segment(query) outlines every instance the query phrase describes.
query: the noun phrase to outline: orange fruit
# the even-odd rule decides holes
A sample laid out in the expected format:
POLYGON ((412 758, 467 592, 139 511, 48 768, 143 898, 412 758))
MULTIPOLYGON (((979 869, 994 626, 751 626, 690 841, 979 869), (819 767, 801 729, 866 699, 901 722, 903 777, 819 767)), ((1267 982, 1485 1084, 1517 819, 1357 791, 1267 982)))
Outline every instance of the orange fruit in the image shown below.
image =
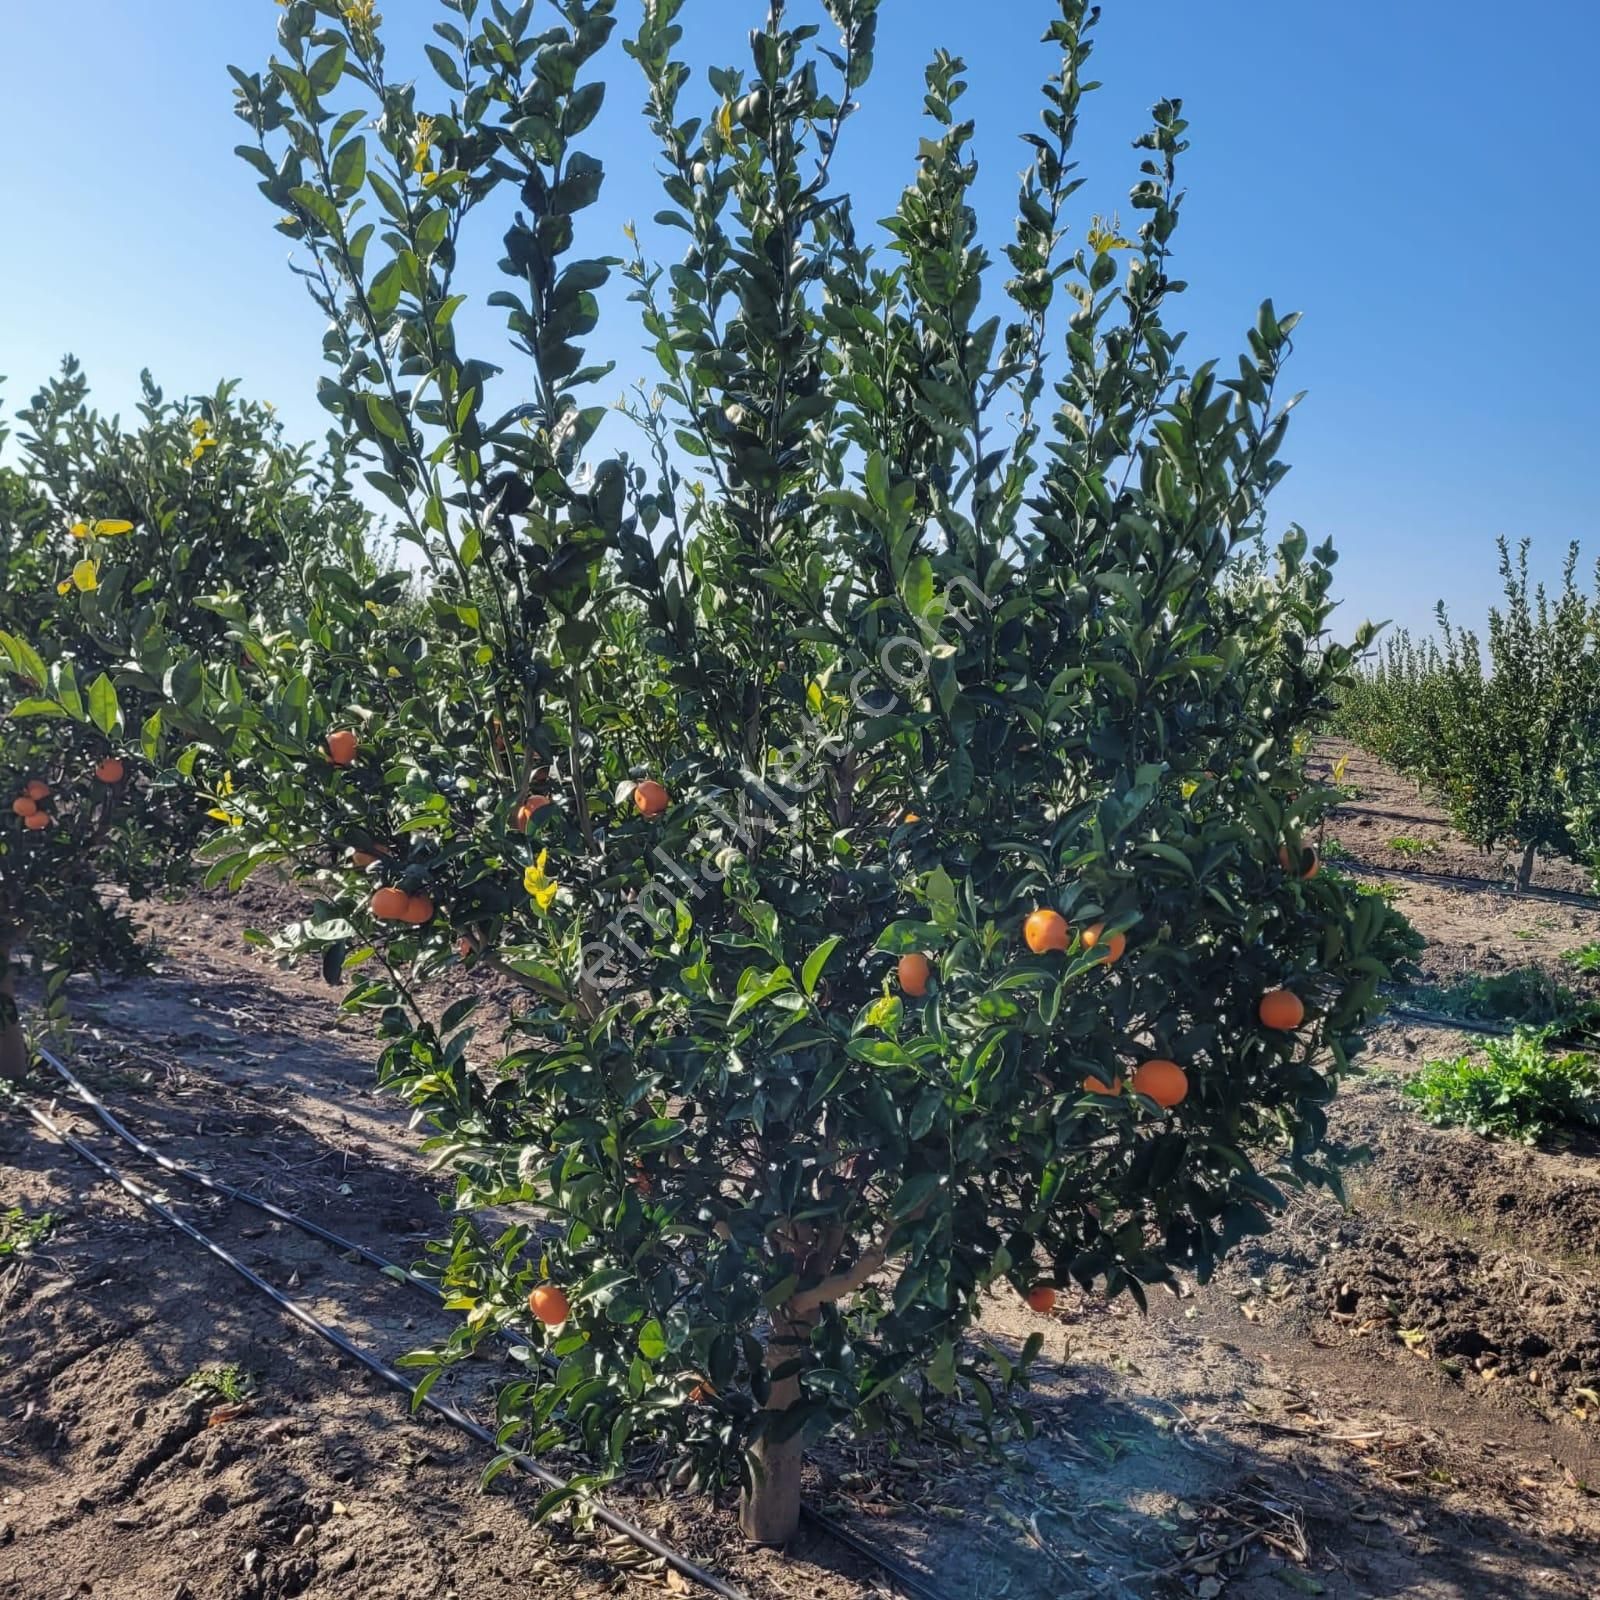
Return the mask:
POLYGON ((689 1403, 697 1405, 703 1405, 709 1400, 714 1392, 706 1383, 696 1383, 690 1391, 688 1397, 689 1403))
POLYGON ((565 1292, 552 1284, 540 1284, 531 1291, 528 1298, 529 1309, 535 1319, 548 1325, 555 1326, 565 1323, 570 1313, 570 1304, 565 1292))
POLYGON ((23 795, 35 801, 42 801, 49 798, 51 794, 49 786, 39 779, 32 779, 24 786, 23 795))
POLYGON ((637 785, 633 793, 634 803, 641 814, 646 817, 656 817, 667 808, 670 798, 668 792, 664 786, 655 780, 647 779, 637 785))
POLYGON ((517 808, 513 815, 514 822, 518 829, 525 831, 535 815, 545 807, 551 804, 550 796, 535 794, 526 797, 517 808))
POLYGON ((1101 1078, 1092 1075, 1084 1078, 1082 1087, 1086 1093, 1108 1096, 1121 1096, 1123 1084, 1120 1076, 1115 1077, 1109 1086, 1101 1078))
POLYGON ((351 764, 355 758, 358 745, 357 736, 353 731, 346 729, 333 731, 327 736, 326 745, 329 758, 334 765, 343 767, 351 764))
POLYGON ((406 921, 406 913, 411 897, 398 888, 390 886, 378 889, 370 898, 369 907, 375 917, 382 921, 406 921))
POLYGON ((465 935, 458 939, 456 948, 459 957, 465 961, 473 955, 475 947, 471 939, 465 935))
POLYGON ((50 826, 52 820, 48 813, 41 810, 36 810, 23 818, 25 828, 31 831, 40 831, 50 826))
POLYGON ((1268 992, 1262 998, 1259 1005, 1260 1020, 1268 1028, 1280 1031, 1292 1031, 1304 1021, 1305 1007, 1300 998, 1290 990, 1280 988, 1268 992))
POLYGON ((24 818, 30 817, 38 811, 39 807, 35 800, 23 794, 12 802, 12 810, 18 816, 24 818))
POLYGON ((406 902, 401 914, 401 920, 411 925, 421 926, 432 920, 435 909, 432 900, 426 895, 406 896, 406 902))
POLYGON ((911 811, 907 811, 902 820, 904 824, 909 825, 918 823, 921 819, 919 814, 911 811))
POLYGON ((914 997, 921 997, 926 993, 931 967, 926 957, 919 953, 910 953, 901 957, 897 965, 897 978, 903 992, 914 997))
POLYGON ((1134 1091, 1148 1097, 1165 1109, 1170 1109, 1181 1103, 1188 1093, 1188 1079, 1186 1073, 1175 1062, 1159 1058, 1146 1061, 1135 1070, 1130 1083, 1134 1091))
POLYGON ((1082 936, 1082 944, 1086 950, 1093 950, 1105 941, 1105 952, 1100 959, 1101 964, 1108 965, 1114 964, 1124 954, 1127 944, 1126 936, 1121 932, 1112 933, 1108 938, 1105 933, 1105 923, 1096 923, 1085 931, 1082 936))
POLYGON ((1040 954, 1050 951, 1066 951, 1068 944, 1068 923, 1055 909, 1039 908, 1030 913, 1025 922, 1023 930, 1025 941, 1033 953, 1040 954))
POLYGON ((1048 1315, 1055 1307, 1057 1300, 1057 1290, 1047 1286, 1037 1286, 1027 1292, 1025 1299, 1029 1308, 1039 1315, 1048 1315))
POLYGON ((95 768, 94 775, 97 781, 111 787, 122 782, 126 771, 124 762, 117 757, 108 757, 100 762, 95 768))
POLYGON ((1297 870, 1299 877, 1304 880, 1314 879, 1320 871, 1320 856, 1314 847, 1306 846, 1301 848, 1298 853, 1298 867, 1288 846, 1284 845, 1279 852, 1279 861, 1285 872, 1293 872, 1297 870))
POLYGON ((353 861, 356 868, 365 869, 371 866, 378 860, 378 856, 374 852, 358 849, 353 851, 353 861))

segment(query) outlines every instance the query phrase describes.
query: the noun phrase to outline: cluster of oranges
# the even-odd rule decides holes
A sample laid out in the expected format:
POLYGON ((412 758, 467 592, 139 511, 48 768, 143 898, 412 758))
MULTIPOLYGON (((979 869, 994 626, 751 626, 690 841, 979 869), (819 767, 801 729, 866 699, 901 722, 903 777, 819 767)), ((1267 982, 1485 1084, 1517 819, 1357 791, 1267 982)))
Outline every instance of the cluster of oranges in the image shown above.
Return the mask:
MULTIPOLYGON (((1142 1063, 1131 1076, 1131 1087, 1165 1109, 1176 1107, 1188 1096, 1189 1076, 1176 1062, 1163 1058, 1153 1058, 1142 1063)), ((1022 932, 1027 948, 1036 955, 1068 952, 1072 936, 1068 922, 1057 910, 1040 907, 1032 911, 1024 921, 1022 932)), ((1305 1019, 1305 1004, 1292 990, 1277 987, 1263 995, 1257 1008, 1261 1025, 1275 1031, 1294 1031, 1305 1019)), ((925 995, 933 971, 927 956, 914 951, 899 957, 896 974, 901 992, 916 999, 925 995)), ((1108 935, 1103 920, 1085 929, 1079 938, 1085 952, 1105 947, 1098 964, 1109 966, 1121 959, 1127 948, 1127 936, 1119 931, 1108 935)), ((1287 845, 1280 850, 1280 861, 1285 871, 1296 871, 1303 881, 1317 877, 1321 862, 1315 849, 1304 847, 1292 855, 1287 845)), ((1083 1081, 1084 1092, 1113 1097, 1123 1094, 1123 1079, 1118 1075, 1110 1083, 1092 1074, 1083 1081)), ((1054 1292, 1043 1288, 1034 1293, 1050 1296, 1053 1305, 1054 1292)))
MULTIPOLYGON (((48 805, 52 797, 52 789, 42 779, 34 778, 27 781, 10 806, 12 810, 29 832, 41 832, 49 827, 54 819, 48 805)), ((97 782, 109 788, 121 784, 126 776, 125 762, 115 756, 102 759, 93 770, 97 782)))
POLYGON ((22 820, 24 827, 30 831, 41 831, 50 826, 52 819, 46 805, 51 796, 51 790, 42 780, 32 779, 26 783, 22 791, 12 802, 12 812, 22 820))
POLYGON ((375 891, 369 902, 369 909, 378 921, 405 923, 420 926, 432 920, 435 908, 431 899, 425 895, 408 893, 398 887, 386 886, 375 891))

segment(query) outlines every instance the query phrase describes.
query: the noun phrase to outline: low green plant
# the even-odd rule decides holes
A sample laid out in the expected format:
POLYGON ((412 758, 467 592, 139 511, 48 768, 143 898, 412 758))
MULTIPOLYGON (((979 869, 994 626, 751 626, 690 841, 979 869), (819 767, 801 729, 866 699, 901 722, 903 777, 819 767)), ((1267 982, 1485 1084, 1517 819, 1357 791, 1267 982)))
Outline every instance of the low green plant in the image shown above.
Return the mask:
POLYGON ((1390 849, 1403 856, 1414 859, 1426 854, 1436 853, 1439 847, 1436 843, 1405 835, 1398 835, 1391 838, 1388 842, 1390 849))
POLYGON ((1419 1007, 1462 1020, 1511 1022, 1536 1027, 1555 1026, 1563 1038, 1585 1022, 1594 1008, 1537 966, 1524 966, 1490 977, 1467 975, 1448 985, 1417 985, 1407 997, 1419 1007))
POLYGON ((258 1386, 254 1377, 237 1366, 229 1364, 199 1368, 185 1380, 183 1387, 198 1391, 203 1395, 234 1404, 242 1403, 255 1393, 258 1386))
POLYGON ((1589 974, 1600 973, 1600 942, 1592 942, 1586 945, 1574 948, 1562 953, 1561 959, 1582 973, 1589 974))
POLYGON ((1461 1125, 1481 1135, 1532 1143, 1575 1127, 1600 1127, 1600 1062, 1580 1051, 1556 1053, 1549 1048, 1552 1030, 1518 1027, 1509 1039, 1488 1041, 1481 1056, 1468 1052, 1452 1059, 1435 1059, 1405 1085, 1403 1092, 1418 1102, 1426 1119, 1438 1125, 1461 1125))
POLYGON ((30 1217, 18 1206, 0 1213, 0 1258, 24 1253, 43 1241, 56 1221, 54 1213, 46 1212, 30 1217))

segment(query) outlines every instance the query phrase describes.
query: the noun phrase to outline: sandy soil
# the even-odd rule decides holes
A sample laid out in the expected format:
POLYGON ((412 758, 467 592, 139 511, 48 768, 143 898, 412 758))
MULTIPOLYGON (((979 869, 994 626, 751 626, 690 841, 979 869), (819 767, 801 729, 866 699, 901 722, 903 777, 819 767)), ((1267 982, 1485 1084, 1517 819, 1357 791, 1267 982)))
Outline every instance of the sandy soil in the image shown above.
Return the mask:
MULTIPOLYGON (((841 1437, 815 1453, 810 1498, 926 1572, 950 1596, 1328 1596, 1349 1600, 1591 1600, 1600 1590, 1600 1162, 1595 1150, 1528 1151, 1422 1125, 1395 1088, 1425 1058, 1467 1047, 1465 1036, 1393 1022, 1377 1030, 1368 1073, 1339 1101, 1332 1132, 1352 1154, 1350 1209, 1308 1198, 1210 1285, 1152 1308, 1065 1303, 1052 1319, 1030 1412, 1037 1436, 1000 1465, 932 1440, 899 1452, 841 1437)), ((34 1129, 0 1116, 0 1205, 55 1218, 31 1252, 0 1258, 0 1600, 223 1600, 644 1595, 685 1592, 610 1536, 567 1520, 533 1528, 534 1490, 508 1473, 480 1493, 481 1451, 441 1424, 406 1417, 403 1404, 34 1129), (195 1373, 227 1366, 249 1374, 253 1389, 239 1410, 194 1386, 195 1373)), ((151 915, 163 970, 78 998, 78 1067, 152 1143, 408 1263, 439 1230, 438 1187, 417 1161, 400 1111, 372 1091, 372 1044, 313 975, 266 966, 236 935, 275 912, 274 891, 256 887, 231 903, 203 895, 151 915)), ((245 1207, 216 1203, 173 1181, 165 1192, 186 1215, 357 1341, 392 1359, 442 1327, 432 1303, 245 1207)), ((643 1473, 612 1498, 753 1596, 849 1600, 896 1590, 832 1540, 808 1533, 785 1558, 742 1548, 724 1507, 664 1491, 643 1473)), ((1600 936, 1600 913, 1412 884, 1401 903, 1429 938, 1428 977, 1537 962, 1558 970, 1561 950, 1600 936)), ((485 1360, 439 1390, 486 1417, 505 1366, 485 1360)), ((981 1335, 1012 1349, 1043 1324, 1009 1297, 996 1299, 981 1335)), ((126 1155, 64 1101, 56 1111, 120 1164, 126 1155)), ((1348 780, 1377 795, 1384 774, 1351 761, 1348 780)), ((1341 814, 1333 826, 1358 849, 1360 822, 1341 814)))

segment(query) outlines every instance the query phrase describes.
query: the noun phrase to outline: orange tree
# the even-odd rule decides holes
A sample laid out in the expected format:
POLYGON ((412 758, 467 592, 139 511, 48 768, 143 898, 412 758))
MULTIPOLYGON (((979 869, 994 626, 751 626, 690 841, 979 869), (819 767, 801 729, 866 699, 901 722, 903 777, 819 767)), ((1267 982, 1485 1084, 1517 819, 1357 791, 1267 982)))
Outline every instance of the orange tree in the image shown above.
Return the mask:
POLYGON ((308 450, 287 446, 267 407, 236 400, 228 384, 207 400, 167 402, 146 375, 140 425, 131 431, 91 410, 82 373, 71 359, 21 412, 13 460, 0 471, 0 903, 0 1072, 15 1077, 24 1063, 12 959, 26 953, 42 983, 46 1012, 58 1011, 63 985, 72 972, 132 964, 139 953, 123 903, 101 895, 102 884, 116 883, 134 900, 182 877, 203 818, 163 755, 160 702, 184 684, 193 667, 151 679, 131 661, 138 641, 151 633, 193 643, 217 643, 227 627, 215 610, 241 594, 275 614, 286 608, 303 561, 335 553, 357 571, 374 571, 363 537, 370 517, 346 491, 335 458, 317 462, 308 450))
POLYGON ((1287 1185, 1329 1182, 1323 1118, 1384 974, 1392 914, 1317 874, 1299 836, 1322 802, 1303 777, 1296 736, 1329 710, 1352 657, 1326 633, 1333 552, 1290 530, 1269 567, 1233 561, 1262 531, 1287 419, 1276 392, 1293 322, 1263 305, 1234 376, 1182 365, 1167 317, 1185 120, 1169 100, 1140 139, 1132 237, 1097 219, 1077 245, 1066 234, 1091 14, 1079 0, 1047 7, 1053 61, 1003 274, 980 242, 960 62, 939 53, 927 70, 928 136, 882 243, 869 244, 829 166, 874 54, 877 0, 827 0, 828 41, 774 3, 744 66, 714 69, 705 108, 686 108, 677 0, 656 0, 630 39, 664 173, 663 235, 685 246, 670 267, 578 252, 604 173, 581 140, 600 107, 614 1, 444 6, 424 81, 393 81, 372 5, 293 0, 266 72, 236 72, 251 161, 330 323, 323 395, 430 570, 425 616, 399 616, 385 587, 321 566, 303 615, 277 630, 239 603, 227 618, 255 673, 206 671, 148 638, 141 670, 183 682, 163 714, 233 772, 211 874, 235 883, 266 863, 294 863, 314 899, 276 947, 316 958, 383 1034, 382 1081, 408 1098, 457 1184, 458 1228, 439 1265, 462 1325, 444 1348, 414 1353, 426 1381, 495 1330, 538 1328, 545 1355, 501 1395, 508 1446, 578 1438, 608 1472, 646 1439, 677 1453, 682 1481, 739 1480, 746 1531, 768 1541, 793 1531, 804 1442, 846 1418, 867 1429, 915 1423, 931 1399, 965 1392, 994 1431, 1028 1365, 967 1339, 986 1292, 1008 1283, 1044 1311, 1067 1284, 1142 1297, 1266 1226, 1287 1185), (638 308, 660 375, 629 404, 640 447, 600 449, 602 366, 583 353, 618 276, 638 308), (487 229, 504 230, 500 290, 510 349, 467 353, 460 271, 487 229), (515 977, 526 992, 504 1044, 475 1038, 473 994, 432 1006, 426 981, 460 967, 515 977), (530 1217, 487 1240, 474 1212, 522 1204, 530 1217))

